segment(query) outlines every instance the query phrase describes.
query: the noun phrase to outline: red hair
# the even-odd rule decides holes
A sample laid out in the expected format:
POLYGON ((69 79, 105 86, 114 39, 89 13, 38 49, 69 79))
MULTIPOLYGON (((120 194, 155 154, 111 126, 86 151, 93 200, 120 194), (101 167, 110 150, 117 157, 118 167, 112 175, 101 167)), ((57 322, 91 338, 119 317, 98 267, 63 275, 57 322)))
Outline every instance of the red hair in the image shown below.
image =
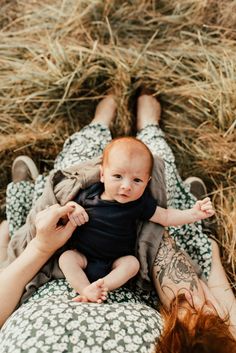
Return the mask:
POLYGON ((129 137, 121 137, 113 139, 110 143, 108 143, 104 149, 103 153, 102 164, 103 166, 107 164, 108 162, 109 155, 111 151, 114 147, 119 147, 124 144, 128 148, 133 149, 131 150, 138 153, 136 154, 140 153, 140 149, 141 150, 146 154, 148 159, 149 159, 149 175, 153 174, 152 173, 153 165, 154 161, 153 160, 153 156, 149 148, 140 140, 134 137, 133 137, 127 136, 129 137), (136 150, 139 149, 139 151, 136 150))
POLYGON ((180 295, 173 301, 169 310, 162 308, 161 313, 164 318, 164 331, 157 343, 155 353, 231 353, 236 352, 236 342, 229 329, 228 318, 222 319, 219 316, 212 306, 210 308, 214 310, 205 310, 208 303, 207 303, 199 310, 189 306, 189 311, 188 308, 183 318, 179 319, 178 312, 183 302, 188 303, 182 295, 180 295))

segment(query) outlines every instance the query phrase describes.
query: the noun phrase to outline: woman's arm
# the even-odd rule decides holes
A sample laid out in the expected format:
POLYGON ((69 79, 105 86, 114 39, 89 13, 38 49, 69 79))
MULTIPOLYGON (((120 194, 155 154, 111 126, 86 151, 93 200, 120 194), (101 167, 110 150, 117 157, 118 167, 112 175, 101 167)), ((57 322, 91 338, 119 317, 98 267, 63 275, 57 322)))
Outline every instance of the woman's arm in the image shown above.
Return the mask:
POLYGON ((226 275, 225 271, 222 265, 220 257, 219 248, 216 242, 211 239, 212 247, 212 263, 211 270, 208 281, 208 287, 211 293, 214 297, 218 301, 225 312, 229 314, 229 320, 231 324, 231 331, 236 340, 236 299, 229 282, 226 275))
POLYGON ((187 301, 197 309, 208 303, 214 307, 219 316, 224 320, 229 315, 230 330, 234 337, 236 337, 236 300, 228 282, 221 262, 217 245, 214 241, 213 243, 212 256, 212 264, 211 271, 207 285, 202 280, 198 278, 196 271, 187 255, 177 246, 172 238, 165 234, 162 241, 154 263, 153 274, 154 283, 158 294, 163 305, 168 308, 175 297, 180 294, 184 294, 187 301))
POLYGON ((36 220, 36 236, 27 246, 21 255, 11 264, 0 272, 0 327, 2 325, 14 310, 18 303, 23 293, 25 286, 40 269, 53 254, 56 250, 65 244, 72 234, 75 228, 69 220, 65 225, 59 225, 58 222, 61 218, 66 217, 68 213, 72 212, 74 208, 70 204, 62 207, 58 205, 54 205, 38 213, 36 220))
POLYGON ((173 299, 180 294, 184 294, 188 297, 197 295, 203 302, 205 301, 204 292, 195 269, 185 253, 178 247, 173 239, 165 233, 164 235, 153 266, 153 278, 155 287, 162 304, 168 308, 173 299))

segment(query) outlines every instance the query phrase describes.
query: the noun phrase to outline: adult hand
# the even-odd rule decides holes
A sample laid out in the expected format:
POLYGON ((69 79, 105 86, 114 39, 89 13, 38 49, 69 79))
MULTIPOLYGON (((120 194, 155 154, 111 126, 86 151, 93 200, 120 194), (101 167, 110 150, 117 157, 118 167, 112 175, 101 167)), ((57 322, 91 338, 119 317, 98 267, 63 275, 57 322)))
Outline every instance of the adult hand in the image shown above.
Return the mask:
POLYGON ((59 248, 64 245, 71 236, 76 227, 68 220, 67 215, 74 211, 74 205, 69 204, 62 206, 55 204, 38 213, 36 217, 35 223, 36 227, 36 234, 35 241, 39 250, 45 252, 49 253, 53 253, 59 248), (64 222, 59 222, 60 220, 64 220, 64 222), (67 220, 65 225, 65 219, 67 220))

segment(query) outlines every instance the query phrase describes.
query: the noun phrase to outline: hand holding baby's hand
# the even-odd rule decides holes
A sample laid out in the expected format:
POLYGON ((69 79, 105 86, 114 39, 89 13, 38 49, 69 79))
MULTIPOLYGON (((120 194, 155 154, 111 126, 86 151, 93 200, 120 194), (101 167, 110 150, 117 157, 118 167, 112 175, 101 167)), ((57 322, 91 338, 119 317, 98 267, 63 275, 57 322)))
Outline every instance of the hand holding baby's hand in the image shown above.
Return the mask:
POLYGON ((73 201, 71 201, 67 204, 74 206, 73 211, 67 215, 70 221, 73 226, 80 226, 87 222, 88 222, 89 218, 87 213, 84 208, 75 202, 73 201))
POLYGON ((212 203, 209 197, 207 197, 202 200, 198 200, 194 206, 193 207, 194 212, 195 210, 197 220, 201 220, 212 216, 215 214, 212 203))

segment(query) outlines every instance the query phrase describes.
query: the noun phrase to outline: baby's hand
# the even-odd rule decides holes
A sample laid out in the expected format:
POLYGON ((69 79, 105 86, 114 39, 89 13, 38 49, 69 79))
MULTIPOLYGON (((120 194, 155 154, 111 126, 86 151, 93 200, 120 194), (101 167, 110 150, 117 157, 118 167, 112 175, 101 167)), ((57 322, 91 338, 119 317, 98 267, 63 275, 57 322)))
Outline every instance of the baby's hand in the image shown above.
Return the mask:
POLYGON ((73 201, 69 201, 67 204, 74 206, 74 210, 70 213, 69 212, 68 217, 73 226, 80 226, 87 222, 88 222, 89 218, 87 213, 84 208, 75 202, 73 201))
POLYGON ((215 214, 212 203, 209 197, 207 197, 202 200, 198 200, 194 206, 193 207, 194 212, 195 210, 197 220, 201 220, 212 216, 215 214))

